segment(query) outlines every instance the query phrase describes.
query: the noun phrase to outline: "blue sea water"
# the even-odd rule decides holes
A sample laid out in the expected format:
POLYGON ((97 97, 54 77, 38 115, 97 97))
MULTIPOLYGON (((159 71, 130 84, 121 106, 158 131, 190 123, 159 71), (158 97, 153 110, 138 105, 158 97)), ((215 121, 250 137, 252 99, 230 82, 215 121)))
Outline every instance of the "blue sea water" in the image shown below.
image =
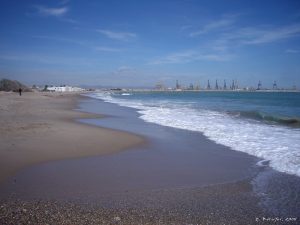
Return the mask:
POLYGON ((147 122, 155 123, 160 125, 200 132, 210 139, 215 142, 229 147, 234 150, 244 152, 258 157, 268 162, 271 167, 279 171, 300 176, 300 93, 294 92, 133 92, 127 93, 109 92, 93 93, 91 97, 98 98, 108 102, 137 109, 140 114, 140 118, 147 122))

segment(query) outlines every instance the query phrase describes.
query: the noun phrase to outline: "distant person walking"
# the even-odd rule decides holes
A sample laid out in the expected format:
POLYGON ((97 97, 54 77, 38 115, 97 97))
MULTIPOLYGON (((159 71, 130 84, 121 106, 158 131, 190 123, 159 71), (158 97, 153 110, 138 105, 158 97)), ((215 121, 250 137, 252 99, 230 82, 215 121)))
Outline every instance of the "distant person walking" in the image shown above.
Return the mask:
POLYGON ((19 88, 19 94, 21 97, 22 93, 22 88, 19 88))

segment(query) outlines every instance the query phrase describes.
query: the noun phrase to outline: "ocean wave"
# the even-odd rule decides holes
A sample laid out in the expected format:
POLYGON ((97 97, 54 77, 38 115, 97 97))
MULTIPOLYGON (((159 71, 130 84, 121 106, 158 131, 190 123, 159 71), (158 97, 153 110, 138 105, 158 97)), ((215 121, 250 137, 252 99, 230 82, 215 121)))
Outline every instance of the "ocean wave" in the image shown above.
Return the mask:
POLYGON ((243 117, 257 120, 262 121, 268 123, 276 123, 278 124, 285 125, 293 127, 300 127, 300 118, 292 117, 278 116, 280 115, 273 115, 257 111, 240 111, 242 112, 238 112, 228 113, 230 114, 237 115, 243 117))
POLYGON ((109 94, 100 94, 92 96, 103 100, 123 106, 134 108, 141 114, 140 118, 147 122, 155 123, 164 126, 200 132, 214 142, 227 146, 234 150, 247 153, 269 161, 269 165, 273 168, 279 171, 300 176, 300 129, 257 122, 245 119, 241 116, 233 115, 226 113, 204 109, 193 108, 188 104, 185 105, 172 102, 152 101, 148 101, 124 99, 115 98, 109 94))

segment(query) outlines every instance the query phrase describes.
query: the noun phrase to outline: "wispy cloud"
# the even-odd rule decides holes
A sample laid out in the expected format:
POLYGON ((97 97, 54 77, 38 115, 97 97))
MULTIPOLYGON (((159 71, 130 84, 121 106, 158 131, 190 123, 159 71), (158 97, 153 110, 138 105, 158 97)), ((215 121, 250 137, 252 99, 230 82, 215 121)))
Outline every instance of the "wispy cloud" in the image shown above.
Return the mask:
MULTIPOLYGON (((261 45, 281 41, 292 38, 299 37, 300 35, 300 23, 281 26, 268 26, 246 27, 240 28, 233 25, 236 17, 232 16, 222 20, 213 22, 207 25, 196 33, 191 33, 191 36, 197 37, 196 36, 213 30, 219 33, 216 38, 212 37, 206 43, 202 43, 200 49, 199 47, 195 50, 188 50, 170 54, 152 61, 148 64, 172 64, 187 63, 195 61, 226 61, 231 60, 235 55, 231 53, 238 47, 250 45, 261 45)), ((285 53, 300 53, 300 51, 293 49, 288 49, 285 53)))
POLYGON ((82 23, 76 20, 69 18, 63 17, 59 17, 59 21, 60 20, 64 22, 70 23, 76 25, 81 25, 82 23))
POLYGON ((227 43, 232 42, 239 45, 255 45, 275 42, 295 37, 300 36, 300 24, 291 24, 293 25, 289 25, 280 27, 249 27, 233 30, 227 33, 221 34, 220 33, 220 38, 217 40, 220 42, 227 43))
POLYGON ((37 39, 53 40, 51 41, 65 42, 75 44, 77 45, 88 46, 88 44, 86 42, 73 39, 69 38, 58 37, 52 36, 38 35, 34 35, 30 37, 37 39))
POLYGON ((123 51, 123 49, 117 48, 108 47, 102 46, 97 46, 99 47, 95 47, 95 50, 99 51, 108 52, 119 52, 123 51))
POLYGON ((170 54, 164 57, 162 57, 153 61, 152 61, 148 63, 152 65, 167 64, 174 64, 187 63, 195 61, 227 61, 229 60, 234 56, 229 54, 223 53, 218 53, 214 52, 208 53, 199 52, 194 50, 186 50, 188 51, 184 51, 170 54))
POLYGON ((53 36, 37 35, 33 35, 32 38, 37 39, 41 39, 48 40, 56 42, 64 42, 70 44, 79 45, 90 49, 93 50, 105 52, 119 52, 124 51, 124 49, 118 48, 109 47, 105 46, 93 46, 92 44, 85 41, 82 41, 70 38, 59 37, 53 36))
POLYGON ((223 16, 220 20, 211 21, 205 25, 200 29, 189 33, 189 36, 194 38, 204 34, 213 32, 217 34, 217 38, 211 37, 212 49, 220 51, 224 51, 229 49, 230 47, 234 48, 238 46, 249 45, 253 45, 266 44, 270 43, 284 40, 300 36, 300 23, 288 24, 289 25, 279 26, 263 25, 255 26, 241 27, 237 25, 237 19, 240 18, 240 14, 234 14, 232 15, 227 15, 223 16))
POLYGON ((96 30, 96 31, 102 34, 111 39, 119 40, 124 41, 128 41, 128 40, 136 38, 138 36, 134 33, 128 32, 118 32, 109 30, 105 30, 100 29, 96 30))
POLYGON ((34 5, 31 7, 35 10, 33 11, 35 12, 27 13, 28 16, 35 15, 37 15, 45 17, 54 17, 63 22, 65 22, 73 24, 82 24, 76 20, 69 18, 66 16, 70 10, 70 8, 67 4, 71 1, 69 0, 62 0, 57 4, 60 6, 56 7, 50 7, 42 5, 34 5))
POLYGON ((242 31, 239 33, 241 39, 245 39, 242 42, 245 44, 260 44, 273 42, 282 40, 294 37, 300 35, 300 24, 295 24, 293 25, 292 25, 281 27, 270 29, 250 29, 242 31))
POLYGON ((128 66, 122 66, 118 68, 117 71, 119 73, 135 73, 136 71, 137 70, 133 68, 128 66))
POLYGON ((68 66, 81 65, 88 66, 92 65, 91 61, 89 59, 85 58, 74 58, 66 57, 50 56, 41 54, 29 53, 10 53, 8 54, 0 54, 0 60, 10 61, 14 61, 18 63, 23 62, 28 62, 40 64, 51 65, 63 65, 68 66))
POLYGON ((43 16, 49 16, 60 17, 66 15, 66 14, 69 10, 70 9, 66 6, 54 8, 38 5, 37 5, 33 7, 37 10, 38 14, 42 15, 43 16))
POLYGON ((297 54, 300 53, 300 51, 295 49, 289 49, 285 50, 285 53, 293 54, 297 54))
POLYGON ((191 25, 184 25, 180 27, 180 31, 185 31, 193 28, 193 26, 191 25))
POLYGON ((234 51, 238 47, 259 45, 270 44, 276 42, 283 41, 300 36, 300 24, 294 24, 290 25, 276 27, 267 26, 253 27, 248 27, 232 29, 228 31, 220 33, 216 39, 212 38, 205 44, 207 48, 211 49, 212 52, 230 52, 234 51))
POLYGON ((196 31, 190 33, 189 35, 190 37, 194 37, 213 31, 219 31, 223 29, 227 29, 227 28, 232 26, 235 23, 237 15, 230 15, 229 16, 225 16, 221 19, 220 20, 212 21, 207 24, 200 29, 196 31))
POLYGON ((68 4, 70 1, 71 0, 61 0, 59 4, 62 5, 68 4))

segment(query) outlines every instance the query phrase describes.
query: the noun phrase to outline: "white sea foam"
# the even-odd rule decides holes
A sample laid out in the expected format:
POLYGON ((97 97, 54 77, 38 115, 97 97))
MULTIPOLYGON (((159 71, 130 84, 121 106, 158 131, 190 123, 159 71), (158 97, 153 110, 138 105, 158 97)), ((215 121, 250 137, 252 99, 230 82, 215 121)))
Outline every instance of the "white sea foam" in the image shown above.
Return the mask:
POLYGON ((236 118, 236 117, 220 112, 202 109, 196 109, 192 108, 188 105, 179 104, 172 102, 164 101, 146 102, 135 100, 131 100, 115 98, 108 94, 96 94, 92 97, 100 98, 105 101, 117 104, 123 106, 135 108, 141 114, 140 118, 148 122, 155 123, 160 125, 200 132, 215 142, 229 147, 234 150, 241 151, 261 158, 270 161, 269 165, 273 168, 279 171, 300 176, 300 129, 295 129, 282 126, 270 125, 249 120, 236 118))

